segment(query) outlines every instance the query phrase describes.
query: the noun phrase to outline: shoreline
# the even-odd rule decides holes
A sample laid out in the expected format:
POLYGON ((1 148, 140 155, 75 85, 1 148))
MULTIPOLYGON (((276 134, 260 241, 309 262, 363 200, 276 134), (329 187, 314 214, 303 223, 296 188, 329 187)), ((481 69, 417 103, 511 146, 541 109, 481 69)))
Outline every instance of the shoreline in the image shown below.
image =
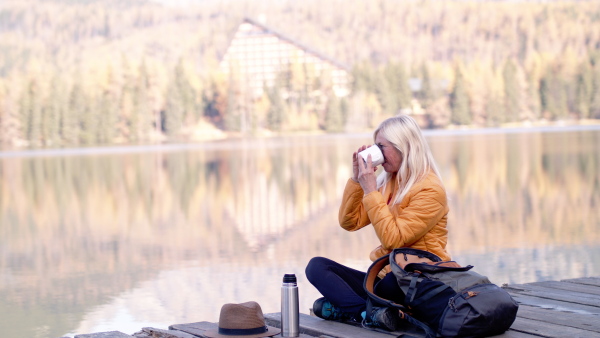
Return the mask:
MULTIPOLYGON (((300 133, 272 134, 253 136, 234 136, 178 143, 164 143, 129 145, 119 145, 84 147, 21 149, 13 148, 0 151, 0 159, 7 158, 36 157, 92 155, 141 153, 152 152, 167 152, 200 149, 217 150, 221 149, 246 148, 275 146, 280 148, 281 144, 267 145, 263 143, 273 139, 315 137, 329 138, 350 137, 371 137, 371 132, 323 133, 307 132, 300 133), (240 141, 244 141, 241 146, 240 141)), ((512 124, 499 127, 471 127, 465 126, 440 129, 422 129, 424 136, 432 136, 484 134, 501 134, 535 132, 559 132, 593 130, 600 130, 600 120, 591 120, 584 123, 560 123, 512 124)))

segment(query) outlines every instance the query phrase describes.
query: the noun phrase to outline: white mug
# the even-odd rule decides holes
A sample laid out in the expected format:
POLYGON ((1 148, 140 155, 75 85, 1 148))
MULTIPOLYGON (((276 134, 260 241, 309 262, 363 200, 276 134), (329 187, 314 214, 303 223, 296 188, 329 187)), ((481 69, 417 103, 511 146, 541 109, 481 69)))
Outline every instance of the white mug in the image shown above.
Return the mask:
POLYGON ((384 157, 378 145, 373 145, 358 153, 363 159, 366 163, 368 156, 369 155, 371 155, 372 165, 375 166, 379 165, 384 163, 384 157))

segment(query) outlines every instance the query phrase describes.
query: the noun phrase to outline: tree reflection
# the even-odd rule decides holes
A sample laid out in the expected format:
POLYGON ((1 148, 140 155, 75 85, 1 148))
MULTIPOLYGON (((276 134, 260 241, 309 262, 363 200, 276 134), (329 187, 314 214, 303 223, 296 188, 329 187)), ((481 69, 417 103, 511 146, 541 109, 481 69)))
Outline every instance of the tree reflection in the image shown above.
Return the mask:
MULTIPOLYGON (((285 264, 300 272, 310 257, 321 255, 341 260, 365 262, 377 239, 369 228, 354 234, 347 234, 336 225, 337 209, 343 188, 351 173, 351 154, 359 145, 372 143, 369 136, 308 136, 215 143, 196 150, 104 155, 4 158, 0 162, 0 292, 4 295, 0 303, 0 314, 16 327, 15 336, 25 332, 30 336, 57 336, 76 327, 82 313, 122 292, 154 278, 165 269, 192 264, 213 271, 220 264, 267 269, 285 264), (46 324, 52 332, 35 333, 46 324)), ((429 135, 428 139, 443 175, 451 205, 449 249, 454 256, 469 257, 477 252, 484 256, 511 249, 568 245, 597 245, 600 231, 600 130, 485 134, 429 135)), ((223 295, 207 293, 204 302, 218 303, 223 295)), ((252 277, 251 289, 261 289, 261 279, 252 277)))

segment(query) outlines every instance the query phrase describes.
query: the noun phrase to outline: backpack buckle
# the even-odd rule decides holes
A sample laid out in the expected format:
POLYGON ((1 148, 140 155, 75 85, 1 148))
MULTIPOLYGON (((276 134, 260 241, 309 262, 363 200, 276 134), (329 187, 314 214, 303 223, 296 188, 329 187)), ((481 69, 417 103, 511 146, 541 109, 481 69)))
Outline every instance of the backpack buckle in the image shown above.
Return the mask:
POLYGON ((468 291, 466 294, 465 300, 466 299, 479 295, 478 294, 479 292, 472 291, 468 291))

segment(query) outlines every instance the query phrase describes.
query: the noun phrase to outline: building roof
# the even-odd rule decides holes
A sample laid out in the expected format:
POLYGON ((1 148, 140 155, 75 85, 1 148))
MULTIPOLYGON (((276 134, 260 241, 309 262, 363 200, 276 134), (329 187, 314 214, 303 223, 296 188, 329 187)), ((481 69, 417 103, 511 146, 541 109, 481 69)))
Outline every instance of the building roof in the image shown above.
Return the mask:
POLYGON ((297 40, 289 37, 284 34, 277 31, 255 20, 248 18, 244 18, 243 23, 247 23, 251 24, 260 28, 267 33, 273 34, 279 38, 288 42, 303 50, 308 53, 321 59, 329 62, 340 68, 350 72, 350 68, 346 65, 311 48, 303 44, 297 40))
POLYGON ((265 85, 272 86, 275 82, 279 73, 283 70, 285 66, 297 62, 304 64, 312 64, 317 75, 324 71, 331 71, 331 76, 334 92, 339 96, 344 96, 348 94, 349 73, 349 67, 334 59, 314 50, 291 38, 268 27, 263 24, 249 18, 245 18, 238 28, 221 60, 220 68, 226 73, 230 71, 232 65, 236 65, 244 75, 249 84, 259 95, 265 85))

